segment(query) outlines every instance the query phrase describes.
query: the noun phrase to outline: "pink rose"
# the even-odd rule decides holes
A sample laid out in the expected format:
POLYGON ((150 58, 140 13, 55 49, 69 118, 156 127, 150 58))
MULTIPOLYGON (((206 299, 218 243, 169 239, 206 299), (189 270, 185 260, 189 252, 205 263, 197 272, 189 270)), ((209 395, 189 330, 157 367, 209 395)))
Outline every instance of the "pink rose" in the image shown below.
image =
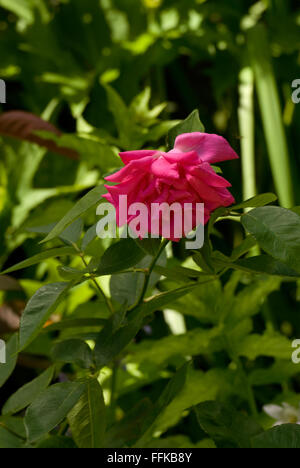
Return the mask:
MULTIPOLYGON (((227 189, 231 185, 228 181, 216 174, 210 164, 239 158, 235 152, 224 138, 218 135, 202 133, 189 133, 178 136, 175 142, 174 149, 166 153, 160 151, 150 150, 132 151, 120 153, 121 158, 125 165, 120 171, 106 178, 107 181, 118 184, 113 186, 106 186, 109 193, 103 196, 115 206, 118 226, 128 224, 136 232, 139 237, 143 237, 148 233, 161 235, 163 219, 159 219, 159 228, 151 228, 151 207, 153 203, 159 204, 166 203, 170 205, 177 203, 184 209, 184 205, 188 203, 193 205, 192 211, 193 229, 197 226, 196 209, 196 204, 204 203, 204 224, 209 220, 211 212, 222 206, 226 207, 231 205, 236 201, 227 189), (147 222, 148 230, 141 233, 140 227, 135 229, 132 222, 139 214, 121 213, 120 196, 127 195, 127 204, 142 203, 148 208, 147 222)), ((169 239, 177 241, 179 237, 175 236, 176 227, 172 217, 169 239)))

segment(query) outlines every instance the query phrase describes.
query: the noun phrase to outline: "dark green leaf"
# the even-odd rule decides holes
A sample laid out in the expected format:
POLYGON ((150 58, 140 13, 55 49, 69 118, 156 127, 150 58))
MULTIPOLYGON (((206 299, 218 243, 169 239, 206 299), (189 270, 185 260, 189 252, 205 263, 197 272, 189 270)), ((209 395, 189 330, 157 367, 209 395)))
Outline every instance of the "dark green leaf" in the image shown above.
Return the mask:
POLYGON ((8 399, 4 406, 2 410, 2 415, 17 413, 28 406, 36 399, 38 395, 46 389, 50 383, 53 377, 54 371, 54 367, 50 367, 39 376, 27 384, 22 387, 8 399))
POLYGON ((152 403, 147 399, 142 399, 132 408, 129 409, 129 410, 123 419, 115 424, 107 431, 106 435, 105 448, 119 448, 130 445, 131 446, 140 436, 141 432, 143 428, 145 419, 150 415, 153 407, 152 403))
POLYGON ((37 445, 37 448, 42 449, 52 449, 50 448, 59 449, 72 449, 77 448, 76 444, 74 442, 71 438, 62 436, 51 436, 53 437, 48 437, 48 438, 37 445))
POLYGON ((50 387, 41 394, 37 398, 26 411, 25 422, 29 442, 35 442, 46 434, 53 430, 67 415, 80 399, 86 388, 86 384, 81 382, 67 382, 65 383, 57 384, 50 387))
POLYGON ((259 244, 265 251, 278 260, 284 263, 294 270, 300 272, 300 218, 297 214, 283 208, 277 207, 266 207, 264 208, 258 208, 250 212, 242 217, 242 221, 244 228, 255 237, 259 244))
POLYGON ((266 449, 284 449, 282 448, 291 449, 300 448, 300 426, 295 424, 288 424, 275 427, 263 433, 258 435, 252 439, 253 448, 266 449))
POLYGON ((105 189, 102 185, 94 188, 80 200, 76 204, 62 219, 54 228, 44 240, 43 243, 51 240, 59 236, 71 223, 75 221, 88 210, 95 205, 101 201, 101 196, 105 193, 105 189))
POLYGON ((144 314, 148 315, 155 311, 163 308, 170 303, 186 295, 199 285, 196 281, 195 283, 186 285, 182 287, 175 290, 164 292, 146 300, 143 306, 144 314))
POLYGON ((80 280, 82 277, 90 271, 87 269, 80 270, 75 268, 68 267, 62 266, 64 267, 58 267, 57 270, 59 274, 62 278, 63 279, 67 281, 76 280, 80 280))
POLYGON ((105 410, 106 410, 101 387, 97 380, 94 379, 87 382, 85 391, 78 402, 68 415, 68 418, 73 437, 76 443, 79 448, 99 448, 104 447, 104 439, 106 424, 105 410))
POLYGON ((169 150, 173 149, 177 136, 186 133, 201 132, 205 132, 205 129, 200 119, 199 112, 198 110, 194 110, 187 118, 187 119, 180 123, 169 131, 167 139, 168 148, 169 150))
POLYGON ((62 232, 59 237, 62 240, 68 244, 74 244, 78 242, 81 236, 84 224, 82 218, 81 220, 80 218, 75 221, 62 232))
POLYGON ((262 255, 258 256, 236 261, 233 266, 234 268, 243 270, 251 273, 266 274, 277 276, 285 277, 295 279, 300 277, 300 274, 293 270, 283 263, 267 255, 262 255))
POLYGON ((70 255, 74 255, 74 249, 70 247, 59 247, 61 248, 56 248, 45 251, 38 254, 30 258, 29 259, 19 263, 3 272, 3 274, 5 274, 17 271, 34 265, 39 264, 45 260, 55 257, 60 257, 70 255))
POLYGON ((96 233, 97 223, 90 228, 88 230, 85 234, 83 238, 81 247, 83 252, 85 252, 88 247, 97 237, 97 231, 96 233))
POLYGON ((154 270, 161 275, 169 279, 177 281, 187 281, 196 278, 199 282, 204 282, 212 279, 213 277, 202 273, 202 272, 195 270, 178 266, 178 267, 167 268, 157 265, 154 270))
POLYGON ((20 350, 22 350, 28 346, 38 334, 41 329, 50 316, 56 309, 59 304, 65 297, 71 285, 67 283, 54 283, 41 287, 29 301, 22 315, 20 327, 20 350))
POLYGON ((198 421, 202 429, 215 441, 217 445, 223 448, 251 448, 251 439, 262 432, 262 428, 251 418, 237 411, 229 405, 225 405, 217 402, 206 402, 198 405, 195 409, 198 421))
POLYGON ((230 210, 234 211, 247 208, 254 208, 263 207, 267 205, 276 201, 277 201, 277 197, 275 194, 271 193, 264 193, 266 194, 261 194, 243 202, 237 205, 232 206, 230 210))
MULTIPOLYGON (((126 273, 113 275, 110 281, 111 298, 121 304, 127 303, 128 307, 136 303, 142 291, 145 278, 143 272, 129 273, 131 274, 126 273)), ((145 258, 134 267, 137 269, 147 269, 151 263, 152 259, 148 254, 145 258)), ((159 280, 160 276, 154 271, 151 275, 149 283, 148 290, 151 290, 159 280)), ((164 266, 166 263, 166 258, 165 253, 162 253, 156 265, 164 266)))
POLYGON ((3 428, 0 422, 0 448, 4 449, 21 448, 23 444, 22 440, 18 437, 5 428, 3 428))
POLYGON ((130 268, 135 266, 142 260, 145 254, 138 246, 133 239, 123 239, 110 247, 104 254, 101 259, 100 263, 96 271, 96 275, 110 275, 130 268))
POLYGON ((43 333, 48 333, 53 331, 57 331, 66 330, 74 328, 92 327, 96 327, 99 328, 106 324, 106 320, 104 319, 92 318, 79 318, 77 319, 67 319, 50 325, 43 329, 43 333))
POLYGON ((150 255, 154 257, 159 251, 161 244, 161 239, 154 239, 150 238, 146 239, 136 239, 135 241, 138 245, 145 253, 145 254, 150 255))
POLYGON ((298 206, 291 209, 291 211, 292 211, 299 215, 300 217, 300 206, 298 206))
POLYGON ((134 317, 125 324, 120 323, 121 328, 116 329, 117 327, 112 320, 105 326, 98 336, 94 352, 95 359, 97 368, 100 369, 111 362, 115 357, 119 355, 132 340, 136 336, 142 325, 144 316, 142 308, 140 308, 134 317))
POLYGON ((169 382, 160 396, 158 400, 153 407, 151 412, 148 417, 146 417, 143 427, 141 431, 141 437, 135 445, 135 447, 144 447, 147 441, 152 438, 152 431, 156 420, 159 416, 168 406, 173 400, 182 390, 186 382, 189 367, 191 363, 186 363, 178 370, 174 376, 169 382))
POLYGON ((91 368, 93 364, 92 352, 88 344, 81 340, 77 339, 69 339, 55 344, 51 351, 52 356, 54 361, 66 363, 72 363, 77 365, 82 368, 87 369, 91 368))
POLYGON ((242 256, 250 251, 257 243, 255 239, 251 236, 247 236, 242 243, 235 248, 232 253, 231 258, 232 261, 236 261, 237 260, 242 256))

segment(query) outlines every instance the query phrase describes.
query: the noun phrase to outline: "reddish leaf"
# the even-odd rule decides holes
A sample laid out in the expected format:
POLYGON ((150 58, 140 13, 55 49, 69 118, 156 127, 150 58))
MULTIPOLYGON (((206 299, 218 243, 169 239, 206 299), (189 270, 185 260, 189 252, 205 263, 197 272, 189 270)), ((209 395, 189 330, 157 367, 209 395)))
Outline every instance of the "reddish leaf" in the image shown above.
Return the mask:
POLYGON ((14 138, 31 142, 47 148, 51 151, 61 154, 75 160, 79 157, 77 152, 69 148, 59 147, 54 141, 37 136, 34 132, 43 131, 51 132, 60 137, 61 133, 55 126, 33 114, 22 111, 10 111, 0 115, 0 135, 8 136, 14 138))
POLYGON ((11 277, 7 276, 2 276, 1 274, 0 279, 0 291, 20 291, 23 289, 22 288, 18 282, 18 281, 11 277))
POLYGON ((20 314, 16 311, 9 305, 8 304, 4 304, 0 306, 0 334, 2 334, 14 332, 18 330, 19 329, 20 321, 20 314))

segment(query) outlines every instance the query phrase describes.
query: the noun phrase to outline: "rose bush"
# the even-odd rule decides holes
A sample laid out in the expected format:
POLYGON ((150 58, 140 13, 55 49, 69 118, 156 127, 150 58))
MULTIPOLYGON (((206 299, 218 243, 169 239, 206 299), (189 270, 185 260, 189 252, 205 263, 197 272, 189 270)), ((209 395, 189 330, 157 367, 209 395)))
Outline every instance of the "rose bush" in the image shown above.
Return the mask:
MULTIPOLYGON (((257 316, 286 282, 294 287, 300 276, 300 218, 298 212, 268 205, 276 201, 276 196, 270 193, 257 196, 234 206, 227 206, 235 202, 228 189, 229 183, 217 174, 211 164, 238 157, 222 137, 204 134, 197 111, 169 132, 168 141, 176 144, 168 151, 121 152, 125 167, 108 179, 119 184, 108 188, 110 193, 106 197, 118 207, 118 193, 127 194, 130 201, 204 201, 206 210, 205 242, 203 247, 184 252, 183 262, 175 255, 177 243, 164 252, 169 240, 105 240, 97 238, 95 220, 96 206, 106 189, 102 184, 89 191, 53 226, 36 226, 36 235, 47 234, 43 242, 52 247, 2 272, 1 283, 19 284, 8 276, 19 270, 48 262, 50 275, 45 283, 30 286, 35 289, 23 312, 18 333, 11 334, 6 347, 7 363, 0 365, 0 385, 5 393, 18 368, 17 355, 21 361, 34 356, 33 362, 47 368, 11 394, 4 393, 0 421, 0 447, 78 447, 82 448, 157 447, 259 447, 300 445, 300 429, 298 424, 271 428, 275 420, 262 420, 262 413, 272 401, 269 390, 262 400, 262 391, 269 383, 296 382, 297 366, 291 363, 292 342, 270 323, 267 309, 265 322, 256 321, 257 316), (231 251, 219 247, 215 237, 217 220, 230 222, 234 217, 243 235, 231 251), (187 419, 193 421, 190 432, 184 433, 187 419), (273 362, 267 369, 263 366, 265 358, 272 358, 273 362), (174 430, 179 431, 175 438, 171 435, 174 430), (256 256, 259 246, 263 253, 256 256), (200 434, 193 434, 195 426, 200 434)), ((292 407, 296 406, 297 393, 285 393, 278 396, 292 407)), ((283 415, 279 422, 297 422, 289 409, 289 416, 283 415)))

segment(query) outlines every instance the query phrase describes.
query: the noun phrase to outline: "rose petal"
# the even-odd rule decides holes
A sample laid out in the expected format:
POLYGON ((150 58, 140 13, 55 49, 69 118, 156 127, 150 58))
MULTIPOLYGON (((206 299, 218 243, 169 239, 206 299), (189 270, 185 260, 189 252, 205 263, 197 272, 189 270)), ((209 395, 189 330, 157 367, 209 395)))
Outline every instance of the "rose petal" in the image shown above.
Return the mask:
POLYGON ((207 162, 211 164, 227 160, 238 159, 238 156, 225 139, 219 135, 195 132, 195 133, 184 134, 180 135, 176 138, 174 150, 184 152, 196 151, 203 162, 207 162))
POLYGON ((124 163, 126 165, 130 163, 132 161, 141 159, 147 157, 153 157, 159 153, 158 151, 154 150, 136 150, 138 151, 133 151, 123 152, 119 153, 121 159, 124 163))

